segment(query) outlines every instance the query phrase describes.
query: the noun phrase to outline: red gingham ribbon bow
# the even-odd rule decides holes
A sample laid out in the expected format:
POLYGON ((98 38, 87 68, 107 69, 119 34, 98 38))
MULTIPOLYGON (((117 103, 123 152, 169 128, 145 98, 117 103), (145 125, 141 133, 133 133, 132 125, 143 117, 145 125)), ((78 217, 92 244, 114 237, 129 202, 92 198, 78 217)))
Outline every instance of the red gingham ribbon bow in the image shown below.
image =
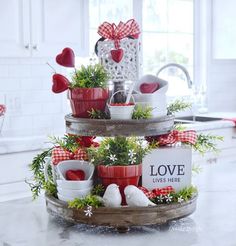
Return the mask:
POLYGON ((159 136, 157 136, 156 140, 160 146, 166 145, 169 144, 173 144, 177 142, 179 142, 195 144, 197 139, 197 135, 195 130, 180 131, 174 130, 171 133, 159 136))
POLYGON ((81 148, 77 149, 75 152, 71 152, 60 147, 55 147, 52 151, 52 162, 55 166, 56 165, 60 162, 66 160, 88 160, 88 158, 87 154, 85 150, 81 148))
POLYGON ((126 22, 127 23, 120 22, 117 27, 114 23, 112 24, 105 22, 98 27, 98 34, 103 37, 107 39, 114 40, 115 48, 118 49, 119 47, 120 40, 128 36, 132 36, 134 38, 138 38, 140 31, 138 23, 133 19, 131 19, 126 22))
POLYGON ((6 106, 2 104, 0 104, 0 116, 3 116, 5 114, 6 110, 6 106))
POLYGON ((171 186, 165 186, 167 187, 160 188, 156 188, 151 191, 150 192, 147 188, 143 187, 137 187, 142 191, 143 191, 146 196, 150 199, 154 198, 158 196, 162 195, 164 196, 169 194, 170 193, 174 193, 175 191, 173 187, 171 186))

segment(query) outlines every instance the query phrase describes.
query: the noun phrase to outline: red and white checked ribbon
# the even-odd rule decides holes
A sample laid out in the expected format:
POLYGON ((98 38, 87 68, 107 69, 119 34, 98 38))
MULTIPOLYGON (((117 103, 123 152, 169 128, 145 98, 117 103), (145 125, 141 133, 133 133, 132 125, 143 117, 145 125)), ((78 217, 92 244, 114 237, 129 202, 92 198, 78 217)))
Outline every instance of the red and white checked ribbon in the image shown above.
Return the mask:
POLYGON ((81 148, 77 149, 74 153, 64 149, 60 147, 55 147, 52 151, 52 162, 55 166, 56 165, 60 162, 66 160, 88 160, 88 156, 85 150, 86 149, 81 148))
POLYGON ((124 37, 130 36, 134 38, 138 38, 140 31, 138 23, 133 19, 131 19, 126 22, 127 23, 120 22, 117 27, 114 23, 111 24, 107 22, 105 22, 98 27, 98 34, 103 37, 110 40, 114 40, 114 44, 116 49, 118 49, 120 45, 119 44, 121 39, 126 38, 124 37))
POLYGON ((0 104, 0 116, 3 116, 5 114, 6 110, 6 106, 4 104, 0 104))
POLYGON ((195 130, 180 131, 174 130, 171 133, 159 136, 157 136, 155 140, 157 141, 160 146, 161 146, 169 144, 173 144, 177 142, 179 142, 195 144, 197 139, 197 135, 195 130))
POLYGON ((171 186, 165 186, 167 187, 160 188, 156 188, 152 190, 151 191, 144 187, 137 187, 142 191, 143 191, 146 196, 150 199, 154 198, 158 196, 163 195, 163 196, 167 195, 171 193, 175 193, 175 191, 173 187, 171 186))

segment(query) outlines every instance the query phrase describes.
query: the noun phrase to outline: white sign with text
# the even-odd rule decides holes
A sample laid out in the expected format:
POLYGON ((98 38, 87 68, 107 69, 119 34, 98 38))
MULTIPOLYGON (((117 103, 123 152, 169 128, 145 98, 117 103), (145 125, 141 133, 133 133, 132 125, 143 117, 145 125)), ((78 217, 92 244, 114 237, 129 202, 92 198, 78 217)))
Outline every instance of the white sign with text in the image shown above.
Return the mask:
POLYGON ((147 154, 143 160, 142 181, 142 186, 143 186, 149 189, 162 188, 169 185, 173 187, 177 191, 182 189, 191 185, 191 175, 192 153, 192 149, 189 147, 184 147, 161 147, 154 149, 148 154, 147 154))

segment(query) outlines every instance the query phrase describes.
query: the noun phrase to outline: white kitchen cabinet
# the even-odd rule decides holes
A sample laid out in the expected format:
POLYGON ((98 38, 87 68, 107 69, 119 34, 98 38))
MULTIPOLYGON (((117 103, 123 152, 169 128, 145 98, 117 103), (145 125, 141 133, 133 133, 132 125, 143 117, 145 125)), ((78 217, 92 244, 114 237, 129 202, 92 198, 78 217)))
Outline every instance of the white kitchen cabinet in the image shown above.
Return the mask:
POLYGON ((30 56, 29 48, 30 34, 29 7, 30 9, 29 0, 9 0, 7 1, 1 1, 0 4, 0 56, 3 57, 23 56, 24 57, 30 56))
POLYGON ((229 127, 227 128, 220 128, 212 130, 208 130, 200 131, 196 132, 199 134, 200 133, 214 135, 221 136, 225 139, 222 141, 218 141, 217 144, 217 149, 219 149, 219 153, 211 152, 206 153, 203 155, 198 154, 200 153, 193 153, 193 163, 198 165, 199 164, 216 164, 221 161, 221 162, 230 161, 236 161, 236 131, 235 127, 229 127))
POLYGON ((25 57, 29 56, 36 57, 53 57, 61 50, 65 47, 70 47, 74 49, 76 55, 81 56, 85 55, 88 46, 87 37, 84 31, 87 28, 88 22, 81 20, 87 20, 85 8, 87 7, 86 1, 82 0, 9 0, 9 1, 0 1, 0 57, 25 57))

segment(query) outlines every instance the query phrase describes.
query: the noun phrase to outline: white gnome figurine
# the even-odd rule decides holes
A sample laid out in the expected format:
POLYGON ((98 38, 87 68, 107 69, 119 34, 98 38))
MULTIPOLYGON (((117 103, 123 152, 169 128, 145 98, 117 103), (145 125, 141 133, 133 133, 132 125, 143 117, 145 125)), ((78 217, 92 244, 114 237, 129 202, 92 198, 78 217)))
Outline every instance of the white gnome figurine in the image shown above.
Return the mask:
POLYGON ((157 205, 155 204, 149 200, 145 194, 140 189, 133 185, 128 185, 124 190, 124 191, 126 198, 126 202, 128 206, 140 207, 155 206, 157 205))
POLYGON ((111 185, 107 186, 106 190, 103 196, 103 202, 106 207, 120 207, 122 199, 118 185, 114 184, 109 184, 111 185))

